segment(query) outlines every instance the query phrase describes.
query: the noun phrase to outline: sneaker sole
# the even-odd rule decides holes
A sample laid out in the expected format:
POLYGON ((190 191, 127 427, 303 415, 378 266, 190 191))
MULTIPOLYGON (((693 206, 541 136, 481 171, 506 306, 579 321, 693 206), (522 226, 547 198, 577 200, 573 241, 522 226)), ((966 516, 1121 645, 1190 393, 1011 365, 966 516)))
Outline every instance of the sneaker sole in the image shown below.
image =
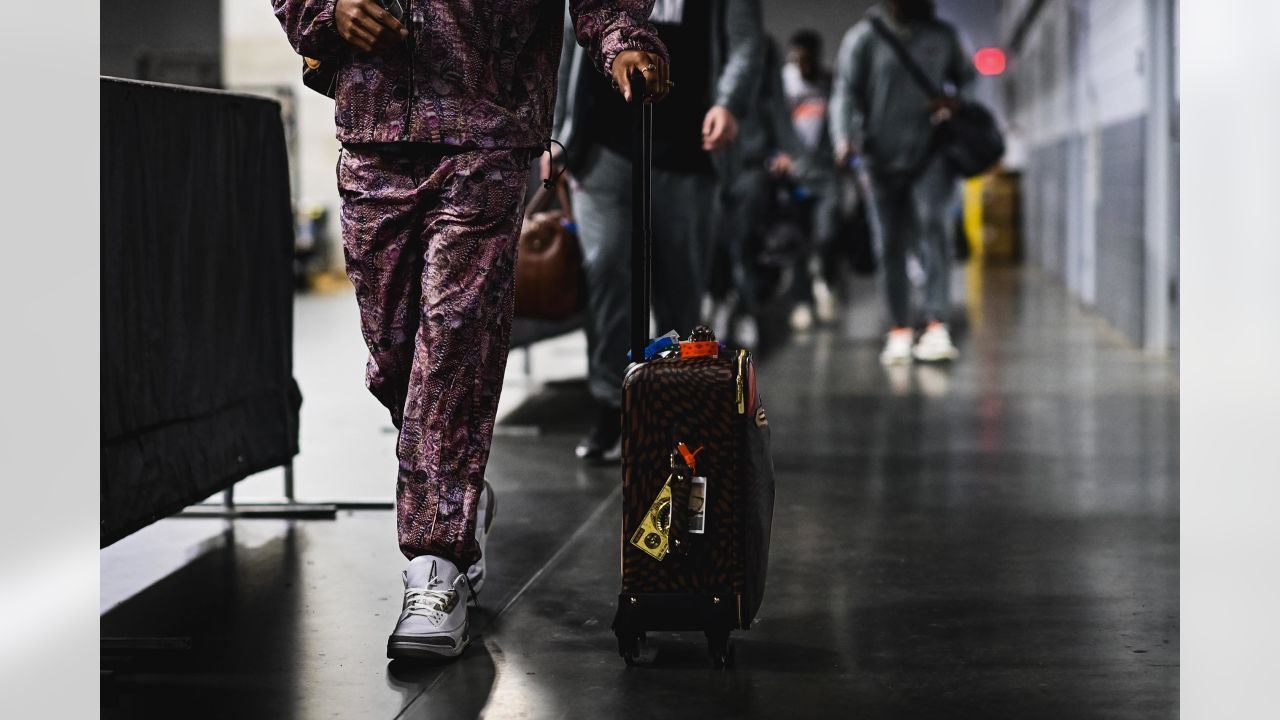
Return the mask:
POLYGON ((930 355, 912 354, 917 361, 926 363, 935 362, 949 362, 958 358, 958 351, 952 351, 936 355, 930 355))
POLYGON ((455 658, 463 653, 470 643, 469 624, 464 625, 461 638, 455 642, 453 638, 447 635, 418 637, 393 635, 388 639, 387 654, 388 659, 428 659, 455 658))

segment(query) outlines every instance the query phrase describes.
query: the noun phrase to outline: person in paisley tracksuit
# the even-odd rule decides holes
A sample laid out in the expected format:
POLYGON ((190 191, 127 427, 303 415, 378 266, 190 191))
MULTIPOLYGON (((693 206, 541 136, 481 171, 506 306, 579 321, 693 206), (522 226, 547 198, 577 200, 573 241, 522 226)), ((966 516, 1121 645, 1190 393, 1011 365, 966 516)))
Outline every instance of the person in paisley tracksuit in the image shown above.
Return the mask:
MULTIPOLYGON (((275 13, 296 53, 335 69, 336 133, 342 145, 337 168, 346 269, 356 293, 369 357, 365 382, 399 428, 397 498, 398 544, 409 561, 402 614, 388 643, 388 657, 457 656, 468 644, 466 601, 483 581, 483 546, 494 504, 484 476, 507 355, 512 314, 515 255, 529 164, 550 133, 562 39, 563 0, 272 0, 275 13)), ((595 65, 630 100, 627 78, 634 69, 644 73, 650 100, 661 99, 669 86, 666 51, 648 20, 654 0, 568 0, 577 38, 595 65)))

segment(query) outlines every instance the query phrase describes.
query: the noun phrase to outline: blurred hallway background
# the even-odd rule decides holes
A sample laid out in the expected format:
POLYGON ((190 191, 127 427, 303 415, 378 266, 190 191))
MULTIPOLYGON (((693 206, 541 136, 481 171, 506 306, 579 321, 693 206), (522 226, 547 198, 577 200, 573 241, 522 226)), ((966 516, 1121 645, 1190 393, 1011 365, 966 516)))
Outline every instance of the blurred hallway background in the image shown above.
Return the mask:
MULTIPOLYGON (((458 716, 517 717, 613 716, 648 705, 678 708, 678 717, 774 717, 812 706, 814 714, 895 717, 1176 718, 1179 658, 1178 611, 1178 3, 1171 0, 938 0, 940 15, 959 26, 971 50, 996 47, 1008 61, 1004 72, 979 79, 978 92, 1008 130, 1009 150, 1000 173, 965 187, 972 258, 954 271, 955 334, 964 355, 953 367, 882 368, 876 360, 884 324, 873 280, 855 277, 837 323, 800 334, 786 328, 786 307, 772 308, 762 322, 760 357, 780 483, 770 584, 759 628, 742 634, 737 676, 706 676, 698 638, 661 640, 662 665, 649 675, 625 674, 608 628, 616 582, 617 469, 580 466, 571 453, 587 410, 585 337, 574 329, 511 350, 489 474, 501 503, 477 644, 457 666, 413 668, 387 664, 381 650, 398 608, 400 562, 390 510, 342 511, 335 521, 166 519, 102 550, 103 636, 191 638, 190 650, 129 657, 107 702, 106 717, 160 717, 179 700, 219 717, 426 717, 428 699, 458 716)), ((265 0, 103 0, 101 74, 273 96, 282 103, 297 227, 294 374, 302 391, 301 450, 294 463, 299 500, 391 501, 396 470, 394 428, 362 385, 366 357, 338 240, 333 102, 303 87, 299 66, 265 0)), ((782 42, 801 27, 820 30, 829 67, 843 34, 873 2, 764 0, 765 30, 782 42)), ((275 468, 238 483, 237 500, 278 499, 284 472, 275 468)))

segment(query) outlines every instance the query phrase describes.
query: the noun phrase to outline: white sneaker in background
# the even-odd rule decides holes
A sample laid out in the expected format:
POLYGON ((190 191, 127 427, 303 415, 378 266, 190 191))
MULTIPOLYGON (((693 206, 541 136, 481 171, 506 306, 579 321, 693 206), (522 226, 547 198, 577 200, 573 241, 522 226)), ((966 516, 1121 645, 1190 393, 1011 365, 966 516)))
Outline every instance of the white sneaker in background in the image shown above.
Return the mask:
POLYGON ((890 331, 887 336, 885 345, 880 356, 881 364, 888 365, 908 364, 911 360, 912 352, 913 331, 908 328, 901 328, 890 331))
POLYGON ((798 303, 793 309, 790 318, 790 325, 792 330, 796 332, 806 332, 811 329, 813 322, 813 314, 808 304, 804 303, 798 303))
POLYGON ((833 323, 837 317, 837 304, 836 297, 824 280, 819 279, 814 282, 813 288, 814 304, 814 312, 819 323, 828 324, 833 323))
POLYGON ((917 342, 913 350, 913 355, 917 360, 925 362, 948 361, 956 359, 958 355, 958 351, 953 344, 945 324, 935 322, 930 324, 917 342))
POLYGON ((713 308, 711 313, 703 317, 710 317, 711 327, 712 331, 717 339, 723 339, 728 337, 730 332, 733 303, 727 300, 713 303, 713 308))
POLYGON ((755 350, 759 342, 759 332, 757 320, 753 316, 744 313, 737 320, 734 325, 733 337, 737 345, 748 350, 755 350))
POLYGON ((472 591, 478 595, 482 588, 485 580, 485 566, 487 537, 496 512, 496 498, 491 486, 486 480, 478 503, 475 536, 480 548, 481 553, 480 558, 468 569, 467 574, 472 591))
POLYGON ((469 643, 468 603, 470 592, 466 576, 460 573, 453 563, 443 558, 432 556, 420 556, 411 560, 403 576, 405 589, 402 610, 394 630, 388 640, 387 657, 392 659, 409 658, 449 658, 459 656, 469 643))

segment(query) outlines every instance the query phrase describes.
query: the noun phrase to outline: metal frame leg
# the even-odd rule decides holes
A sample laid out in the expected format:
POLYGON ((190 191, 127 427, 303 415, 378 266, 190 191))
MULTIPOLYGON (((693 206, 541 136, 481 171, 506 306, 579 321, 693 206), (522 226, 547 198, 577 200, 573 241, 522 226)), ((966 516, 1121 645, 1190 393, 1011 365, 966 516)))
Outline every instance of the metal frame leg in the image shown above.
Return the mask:
POLYGON ((393 501, 371 499, 324 502, 298 502, 295 495, 295 479, 293 462, 283 465, 284 477, 283 484, 284 502, 236 502, 234 498, 234 485, 223 491, 221 504, 200 504, 189 506, 174 517, 241 519, 335 519, 338 510, 393 510, 395 506, 393 501))

